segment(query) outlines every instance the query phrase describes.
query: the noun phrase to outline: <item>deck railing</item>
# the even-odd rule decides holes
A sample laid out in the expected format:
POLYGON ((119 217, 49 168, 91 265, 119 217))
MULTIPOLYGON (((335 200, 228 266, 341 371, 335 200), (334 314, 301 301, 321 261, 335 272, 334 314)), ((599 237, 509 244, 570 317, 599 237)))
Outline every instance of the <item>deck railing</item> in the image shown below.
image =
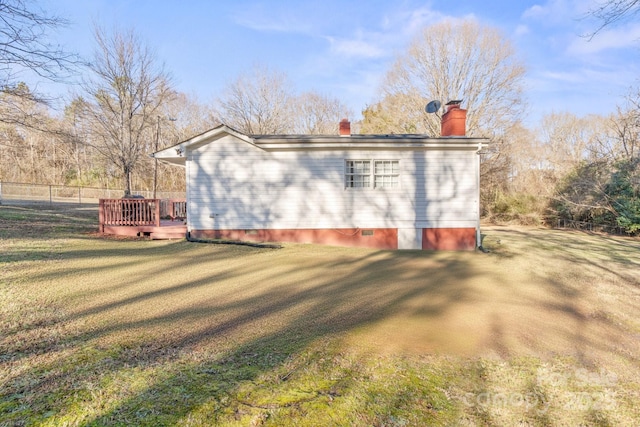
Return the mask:
POLYGON ((104 226, 142 226, 146 225, 159 227, 162 218, 169 218, 172 220, 186 218, 186 199, 132 199, 122 198, 120 199, 99 199, 99 219, 101 231, 104 231, 104 226))
POLYGON ((168 217, 172 220, 181 219, 186 219, 186 199, 161 199, 161 215, 163 218, 168 217))

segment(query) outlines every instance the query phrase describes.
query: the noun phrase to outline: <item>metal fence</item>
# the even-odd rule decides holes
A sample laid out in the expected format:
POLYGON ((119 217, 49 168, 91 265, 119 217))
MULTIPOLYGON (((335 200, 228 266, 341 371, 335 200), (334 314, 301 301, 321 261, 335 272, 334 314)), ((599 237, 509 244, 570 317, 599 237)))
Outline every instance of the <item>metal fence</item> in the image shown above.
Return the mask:
MULTIPOLYGON (((9 205, 47 205, 51 207, 69 206, 84 207, 98 207, 99 199, 113 199, 122 197, 124 190, 104 188, 21 183, 5 182, 0 182, 0 204, 9 205)), ((157 191, 156 198, 161 199, 174 199, 185 198, 185 192, 173 192, 157 191)), ((153 191, 133 191, 132 193, 148 198, 153 198, 153 191)))

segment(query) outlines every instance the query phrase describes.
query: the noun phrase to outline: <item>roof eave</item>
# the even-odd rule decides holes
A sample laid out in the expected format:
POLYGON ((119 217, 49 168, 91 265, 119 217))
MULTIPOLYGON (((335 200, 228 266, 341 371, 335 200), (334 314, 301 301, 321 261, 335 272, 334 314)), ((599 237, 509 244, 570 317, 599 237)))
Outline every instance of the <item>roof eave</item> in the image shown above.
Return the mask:
POLYGON ((426 149, 463 150, 476 150, 487 147, 490 139, 484 138, 452 137, 435 138, 416 135, 359 135, 348 137, 316 137, 302 136, 298 138, 271 136, 261 136, 255 138, 255 144, 266 151, 297 150, 340 149, 355 150, 353 149, 373 149, 396 150, 408 149, 413 150, 426 149))
POLYGON ((489 146, 489 138, 450 136, 436 138, 418 134, 356 135, 344 136, 324 135, 256 135, 248 136, 224 124, 221 124, 207 131, 169 147, 151 154, 151 156, 165 163, 184 166, 186 161, 185 156, 187 149, 194 149, 206 144, 224 134, 233 136, 260 149, 267 151, 296 151, 319 150, 435 150, 480 150, 489 146))

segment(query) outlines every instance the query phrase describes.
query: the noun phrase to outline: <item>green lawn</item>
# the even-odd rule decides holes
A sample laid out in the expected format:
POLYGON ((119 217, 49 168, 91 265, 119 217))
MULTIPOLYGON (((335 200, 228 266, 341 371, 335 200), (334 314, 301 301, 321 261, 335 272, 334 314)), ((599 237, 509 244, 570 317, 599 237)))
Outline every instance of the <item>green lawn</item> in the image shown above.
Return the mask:
POLYGON ((0 426, 180 425, 296 426, 555 425, 635 425, 640 424, 640 240, 574 232, 508 227, 485 228, 485 245, 491 253, 390 251, 287 244, 279 249, 169 241, 105 238, 96 235, 97 215, 0 206, 0 426))

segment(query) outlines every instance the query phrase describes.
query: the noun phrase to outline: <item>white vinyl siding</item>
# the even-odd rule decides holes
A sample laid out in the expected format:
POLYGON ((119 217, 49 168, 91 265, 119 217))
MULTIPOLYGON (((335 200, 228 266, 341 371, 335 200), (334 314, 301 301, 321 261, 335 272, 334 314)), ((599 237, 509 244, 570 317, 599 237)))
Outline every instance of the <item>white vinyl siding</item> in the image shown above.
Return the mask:
POLYGON ((225 136, 188 152, 187 172, 189 208, 188 224, 190 229, 198 230, 217 229, 248 229, 383 228, 476 227, 478 201, 475 170, 477 157, 474 151, 408 150, 365 150, 347 149, 266 151, 232 136, 225 136), (369 161, 370 189, 374 186, 376 166, 384 187, 379 191, 345 191, 348 172, 357 175, 366 168, 355 163, 352 173, 348 171, 347 161, 369 161))

